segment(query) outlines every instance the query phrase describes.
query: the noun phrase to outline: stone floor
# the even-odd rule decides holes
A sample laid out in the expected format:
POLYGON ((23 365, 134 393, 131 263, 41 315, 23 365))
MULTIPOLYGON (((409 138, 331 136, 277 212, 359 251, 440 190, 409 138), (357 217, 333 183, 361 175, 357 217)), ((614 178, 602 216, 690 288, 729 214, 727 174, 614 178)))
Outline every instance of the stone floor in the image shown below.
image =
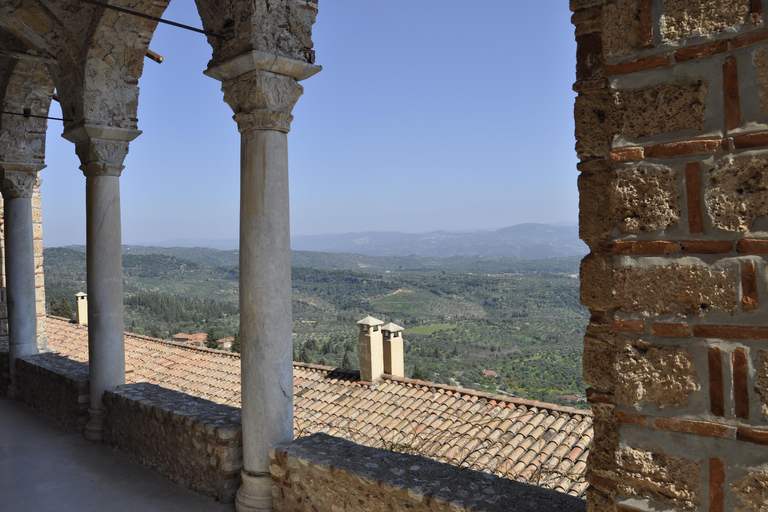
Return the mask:
POLYGON ((175 511, 196 512, 233 511, 235 506, 218 503, 211 497, 202 495, 182 487, 129 459, 121 453, 107 446, 86 441, 80 434, 58 428, 52 420, 19 403, 0 396, 0 510, 5 512, 28 511, 71 511, 86 512, 93 511, 128 512, 175 511))

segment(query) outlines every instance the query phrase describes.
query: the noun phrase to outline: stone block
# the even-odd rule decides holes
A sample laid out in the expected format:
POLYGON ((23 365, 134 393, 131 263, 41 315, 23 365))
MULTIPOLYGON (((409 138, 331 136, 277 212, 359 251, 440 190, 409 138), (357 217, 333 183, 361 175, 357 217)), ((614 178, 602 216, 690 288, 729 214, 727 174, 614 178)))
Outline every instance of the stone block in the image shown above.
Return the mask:
POLYGON ((693 461, 668 455, 626 447, 617 451, 617 473, 619 477, 618 484, 619 492, 629 496, 640 496, 651 499, 686 510, 694 510, 700 505, 701 470, 700 465, 693 461))
POLYGON ((747 160, 734 160, 727 158, 722 161, 709 172, 706 181, 705 201, 713 226, 723 229, 740 232, 749 231, 758 217, 765 216, 768 211, 768 160, 764 159, 754 158, 747 160))
POLYGON ((611 117, 612 131, 633 139, 684 130, 702 130, 704 126, 707 88, 703 81, 691 83, 677 83, 616 91, 612 96, 612 113, 611 117))
POLYGON ((614 364, 616 356, 616 349, 613 341, 606 341, 586 336, 584 340, 583 363, 583 373, 584 381, 594 389, 600 392, 612 392, 615 380, 614 364))
POLYGON ((673 405, 683 405, 687 396, 699 390, 692 355, 683 348, 655 346, 642 341, 626 339, 622 341, 615 357, 614 371, 615 378, 614 395, 618 403, 632 405, 644 402, 652 402, 658 407, 673 405))
POLYGON ((613 214, 618 223, 621 230, 627 233, 636 233, 649 232, 661 229, 666 229, 677 224, 680 218, 680 195, 676 182, 674 170, 666 167, 626 167, 616 171, 611 188, 611 202, 613 214))
POLYGON ((615 406, 608 404, 593 403, 591 406, 594 418, 593 429, 594 427, 594 436, 590 444, 590 451, 587 463, 590 472, 597 474, 612 474, 616 467, 616 451, 618 447, 618 423, 615 412, 615 406))
POLYGON ((693 2, 689 0, 663 0, 665 9, 661 22, 661 29, 663 40, 667 41, 683 39, 694 36, 710 34, 747 23, 749 19, 751 0, 699 0, 693 2))
POLYGON ((609 56, 626 55, 635 51, 641 47, 640 0, 618 0, 617 2, 607 5, 602 9, 603 15, 603 46, 605 53, 609 56))
POLYGON ((734 512, 755 512, 765 510, 768 502, 768 472, 763 471, 748 474, 732 484, 731 487, 737 498, 737 503, 734 512))
POLYGON ((580 298, 581 304, 590 308, 603 311, 610 309, 613 305, 611 295, 611 284, 612 260, 612 256, 592 253, 584 258, 581 263, 580 272, 581 279, 580 294, 580 298))
POLYGON ((610 197, 611 177, 610 172, 583 172, 578 176, 579 199, 579 237, 592 247, 600 243, 609 243, 612 239, 612 231, 615 223, 612 213, 610 197))
POLYGON ((754 54, 754 65, 757 78, 758 93, 761 107, 764 115, 768 117, 768 46, 764 45, 757 49, 754 54))
POLYGON ((577 96, 574 107, 576 146, 577 156, 583 160, 607 157, 610 151, 610 136, 608 122, 609 95, 603 91, 596 93, 584 93, 577 96))
POLYGON ((643 268, 639 267, 620 267, 613 270, 613 306, 624 312, 641 312, 646 316, 656 316, 664 314, 673 314, 681 316, 689 314, 703 315, 712 310, 721 310, 731 314, 735 313, 737 305, 737 276, 733 268, 714 267, 672 264, 667 266, 643 268))

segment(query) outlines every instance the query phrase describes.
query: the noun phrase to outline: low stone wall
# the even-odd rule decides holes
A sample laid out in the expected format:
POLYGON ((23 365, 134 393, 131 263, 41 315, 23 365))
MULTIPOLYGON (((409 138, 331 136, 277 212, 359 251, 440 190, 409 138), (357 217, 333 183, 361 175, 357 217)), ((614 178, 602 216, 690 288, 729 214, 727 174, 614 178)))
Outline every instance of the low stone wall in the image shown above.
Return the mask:
POLYGON ((135 460, 182 485, 217 498, 224 503, 232 503, 241 480, 242 454, 241 410, 147 383, 122 385, 106 392, 103 399, 104 413, 104 440, 135 460))
POLYGON ((17 359, 16 365, 18 386, 17 399, 21 402, 56 419, 57 422, 66 428, 75 430, 79 432, 83 431, 88 417, 88 409, 90 397, 89 384, 89 369, 87 364, 76 361, 51 353, 45 353, 17 359))
POLYGON ((289 512, 311 510, 326 512, 361 510, 372 512, 399 510, 434 512, 497 512, 513 510, 517 512, 581 512, 587 510, 585 501, 565 494, 491 475, 445 464, 417 456, 370 448, 324 434, 315 434, 271 449, 272 463, 270 468, 275 486, 273 491, 275 510, 289 512))

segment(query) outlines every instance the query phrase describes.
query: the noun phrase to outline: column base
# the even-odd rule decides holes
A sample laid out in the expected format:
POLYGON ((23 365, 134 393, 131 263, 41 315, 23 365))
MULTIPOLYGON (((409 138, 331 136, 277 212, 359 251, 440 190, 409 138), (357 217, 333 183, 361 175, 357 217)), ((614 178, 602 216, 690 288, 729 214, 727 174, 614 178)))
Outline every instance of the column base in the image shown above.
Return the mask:
POLYGON ((88 441, 101 442, 103 439, 103 410, 92 409, 89 406, 88 411, 90 418, 85 425, 84 436, 88 441))
POLYGON ((273 482, 270 475, 260 476, 252 476, 244 470, 241 471, 242 483, 236 494, 235 511, 240 512, 273 511, 273 496, 272 494, 273 482))

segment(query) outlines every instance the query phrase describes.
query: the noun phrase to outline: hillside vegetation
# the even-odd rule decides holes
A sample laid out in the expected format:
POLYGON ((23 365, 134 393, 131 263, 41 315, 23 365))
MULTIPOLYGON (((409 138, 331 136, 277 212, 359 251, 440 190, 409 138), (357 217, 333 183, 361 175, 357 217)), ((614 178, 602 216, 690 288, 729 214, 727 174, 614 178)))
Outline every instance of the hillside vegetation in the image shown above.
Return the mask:
MULTIPOLYGON (((294 359, 301 361, 356 368, 358 363, 356 321, 369 314, 404 326, 406 373, 430 380, 564 404, 577 405, 574 395, 583 395, 585 387, 581 377, 581 340, 588 316, 578 302, 578 258, 553 258, 544 260, 464 258, 379 257, 299 251, 293 254, 294 359)), ((219 338, 236 334, 238 326, 238 288, 237 251, 191 248, 140 248, 131 245, 123 251, 126 329, 166 339, 176 332, 208 332, 212 327, 219 338), (163 249, 162 254, 152 253, 152 249, 163 249)), ((85 254, 77 248, 53 248, 45 250, 45 280, 47 297, 58 302, 65 298, 72 300, 76 292, 85 291, 85 254)))

